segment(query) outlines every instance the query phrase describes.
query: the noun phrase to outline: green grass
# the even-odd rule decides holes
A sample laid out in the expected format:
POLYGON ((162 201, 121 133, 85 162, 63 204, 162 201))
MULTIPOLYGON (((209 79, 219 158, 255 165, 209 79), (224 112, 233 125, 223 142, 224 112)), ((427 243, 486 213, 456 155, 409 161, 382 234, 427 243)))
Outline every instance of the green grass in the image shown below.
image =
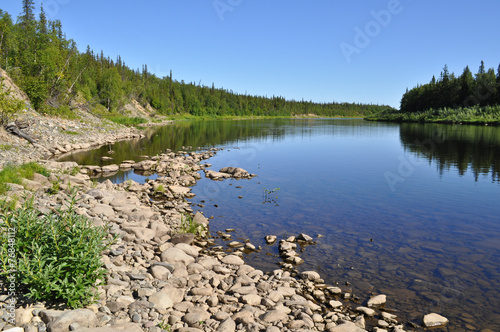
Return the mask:
POLYGON ((488 106, 482 107, 476 106, 465 108, 459 108, 455 109, 447 108, 436 110, 432 109, 420 112, 406 113, 398 111, 385 111, 365 118, 366 120, 377 121, 406 122, 417 122, 424 123, 428 122, 437 123, 451 123, 474 124, 478 124, 482 125, 486 124, 493 125, 500 125, 500 105, 488 106))
POLYGON ((41 174, 45 176, 49 176, 50 174, 48 170, 44 167, 39 164, 34 162, 30 162, 22 165, 17 165, 7 164, 0 172, 0 194, 3 194, 8 191, 8 187, 5 183, 12 183, 22 185, 22 178, 32 179, 35 173, 41 174))
POLYGON ((7 151, 11 150, 13 147, 12 145, 8 144, 0 144, 0 150, 7 151))
POLYGON ((39 111, 40 113, 57 117, 73 120, 79 119, 79 116, 74 112, 67 106, 62 106, 58 108, 55 108, 47 105, 43 105, 39 111))
POLYGON ((65 130, 64 133, 68 135, 80 135, 80 133, 75 131, 65 130))
POLYGON ((192 217, 188 215, 182 215, 180 231, 180 233, 191 233, 195 235, 195 236, 202 237, 206 235, 208 230, 207 231, 207 227, 201 224, 197 223, 195 223, 192 217))
POLYGON ((107 272, 102 266, 101 256, 103 250, 107 249, 114 239, 108 237, 108 230, 104 227, 95 227, 90 220, 73 212, 76 201, 74 193, 72 197, 68 202, 68 210, 60 209, 49 214, 41 215, 33 206, 33 200, 27 200, 22 208, 12 210, 7 202, 0 202, 0 278, 5 286, 13 270, 17 271, 16 278, 18 285, 16 292, 18 297, 22 294, 36 301, 47 301, 65 304, 72 308, 79 308, 93 303, 97 298, 96 286, 104 280, 107 272))
POLYGON ((128 117, 121 115, 113 115, 106 117, 110 120, 115 123, 124 125, 129 126, 134 126, 148 122, 148 120, 140 117, 128 117))

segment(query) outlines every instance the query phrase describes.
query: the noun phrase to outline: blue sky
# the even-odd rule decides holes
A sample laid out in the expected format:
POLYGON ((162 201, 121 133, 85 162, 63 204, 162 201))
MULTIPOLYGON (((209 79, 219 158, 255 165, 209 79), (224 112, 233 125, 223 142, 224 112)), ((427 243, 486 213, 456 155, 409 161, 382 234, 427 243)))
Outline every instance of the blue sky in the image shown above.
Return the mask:
MULTIPOLYGON (((386 104, 399 108, 400 99, 406 88, 430 81, 433 75, 438 76, 445 64, 459 76, 467 64, 475 74, 482 59, 487 67, 497 68, 500 62, 500 29, 499 24, 500 0, 361 0, 357 1, 337 0, 182 0, 150 0, 140 2, 136 0, 44 0, 44 6, 49 19, 60 19, 68 38, 74 39, 82 52, 88 44, 96 52, 102 51, 115 60, 118 53, 129 67, 140 68, 146 63, 150 71, 161 77, 168 75, 171 69, 175 79, 211 85, 254 95, 280 95, 288 99, 386 104)), ((2 1, 0 7, 16 18, 21 10, 21 0, 2 1)), ((35 0, 38 12, 40 0, 35 0)))

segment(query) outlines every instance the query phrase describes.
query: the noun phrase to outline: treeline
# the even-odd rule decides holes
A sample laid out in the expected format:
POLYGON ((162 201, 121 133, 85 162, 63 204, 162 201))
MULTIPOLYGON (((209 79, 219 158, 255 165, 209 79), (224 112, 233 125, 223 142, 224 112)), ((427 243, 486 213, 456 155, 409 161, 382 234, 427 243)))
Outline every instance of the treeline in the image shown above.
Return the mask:
POLYGON ((493 68, 486 70, 482 60, 477 74, 473 74, 467 65, 462 74, 457 78, 454 73, 450 74, 446 65, 440 75, 438 81, 434 76, 428 84, 420 85, 406 92, 402 97, 400 111, 405 113, 422 112, 433 109, 435 110, 449 108, 456 109, 473 108, 477 106, 482 107, 500 105, 500 64, 496 74, 493 68))
POLYGON ((285 116, 305 114, 315 114, 321 116, 358 116, 371 114, 391 108, 387 106, 356 104, 352 103, 315 103, 308 101, 290 101, 280 97, 252 96, 214 87, 174 80, 171 71, 169 76, 160 78, 149 72, 145 64, 141 70, 129 68, 119 55, 115 61, 101 52, 96 54, 88 45, 85 52, 80 52, 75 42, 65 36, 60 20, 47 20, 42 5, 39 14, 36 18, 34 0, 23 0, 23 10, 15 23, 8 13, 0 9, 0 67, 4 68, 16 83, 27 93, 34 108, 41 111, 68 110, 71 101, 84 99, 83 103, 90 109, 101 104, 109 112, 117 112, 133 98, 144 106, 150 104, 160 115, 185 114, 210 116, 241 115, 252 115, 285 116))

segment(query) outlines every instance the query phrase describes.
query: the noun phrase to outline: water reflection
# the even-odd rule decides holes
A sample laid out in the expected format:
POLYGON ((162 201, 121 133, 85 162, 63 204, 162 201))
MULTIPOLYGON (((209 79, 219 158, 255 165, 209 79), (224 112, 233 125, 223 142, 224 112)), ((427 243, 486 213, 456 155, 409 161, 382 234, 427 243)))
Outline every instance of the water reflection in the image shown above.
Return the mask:
POLYGON ((441 175, 452 168, 456 168, 461 176, 465 175, 468 172, 473 172, 476 182, 480 176, 490 176, 493 181, 500 181, 500 131, 498 127, 485 126, 457 125, 425 124, 403 123, 400 128, 401 141, 404 147, 415 153, 419 157, 427 159, 430 162, 436 162, 441 175))

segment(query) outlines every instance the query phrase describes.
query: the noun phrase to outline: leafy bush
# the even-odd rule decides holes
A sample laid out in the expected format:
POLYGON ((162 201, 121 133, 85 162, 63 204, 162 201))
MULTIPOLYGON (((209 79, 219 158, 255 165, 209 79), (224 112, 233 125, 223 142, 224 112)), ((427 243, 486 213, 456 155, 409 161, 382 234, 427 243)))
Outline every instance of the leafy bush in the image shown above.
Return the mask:
POLYGON ((111 240, 107 240, 107 232, 105 227, 94 227, 89 219, 74 213, 75 195, 73 195, 66 210, 61 208, 56 212, 41 216, 33 207, 32 200, 26 202, 23 208, 10 211, 5 202, 0 202, 0 263, 2 267, 0 274, 0 278, 6 278, 12 268, 8 259, 9 234, 15 229, 15 242, 14 246, 16 257, 14 261, 17 272, 18 291, 23 292, 32 299, 42 301, 62 301, 72 308, 81 307, 93 303, 96 298, 96 287, 104 278, 106 271, 102 266, 101 257, 102 252, 111 244, 111 240))
POLYGON ((0 81, 0 125, 6 124, 10 121, 12 116, 13 116, 23 108, 24 104, 22 101, 15 99, 11 99, 9 96, 9 92, 4 91, 4 85, 2 81, 0 81))

